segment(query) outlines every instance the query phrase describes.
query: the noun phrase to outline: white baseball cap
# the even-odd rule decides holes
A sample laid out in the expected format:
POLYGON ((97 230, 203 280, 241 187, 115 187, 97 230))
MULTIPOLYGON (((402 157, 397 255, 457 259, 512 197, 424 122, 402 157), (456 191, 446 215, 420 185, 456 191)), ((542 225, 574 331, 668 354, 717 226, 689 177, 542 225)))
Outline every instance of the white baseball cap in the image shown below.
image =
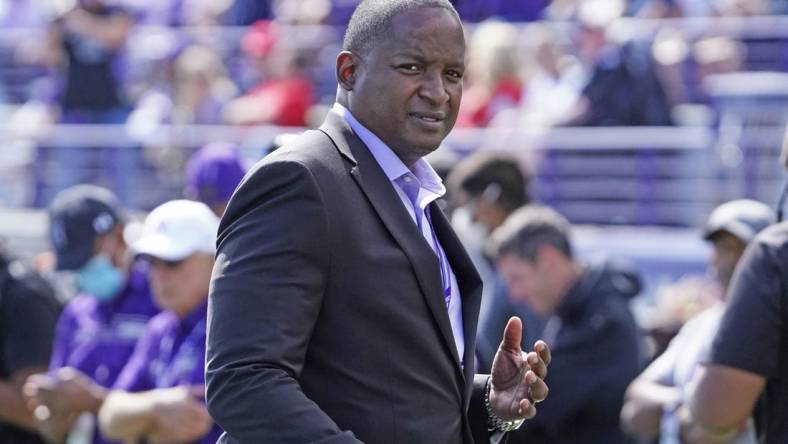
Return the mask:
POLYGON ((770 207, 761 202, 748 199, 739 199, 724 203, 713 210, 703 228, 702 233, 704 239, 709 240, 718 232, 725 231, 730 233, 746 245, 762 230, 775 221, 775 217, 770 207))
POLYGON ((133 246, 137 254, 151 256, 162 260, 175 261, 182 260, 195 253, 215 253, 215 246, 219 220, 209 207, 202 203, 188 200, 173 200, 156 207, 147 217, 143 223, 142 232, 139 239, 133 246))

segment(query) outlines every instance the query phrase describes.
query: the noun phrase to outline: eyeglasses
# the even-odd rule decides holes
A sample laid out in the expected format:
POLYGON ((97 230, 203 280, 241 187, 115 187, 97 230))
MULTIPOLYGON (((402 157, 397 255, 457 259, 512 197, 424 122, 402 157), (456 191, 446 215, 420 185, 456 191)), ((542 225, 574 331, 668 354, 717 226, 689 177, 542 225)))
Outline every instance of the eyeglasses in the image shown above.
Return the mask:
POLYGON ((164 267, 170 269, 175 269, 181 266, 188 258, 177 260, 167 260, 150 256, 146 256, 142 259, 152 268, 157 267, 164 267))

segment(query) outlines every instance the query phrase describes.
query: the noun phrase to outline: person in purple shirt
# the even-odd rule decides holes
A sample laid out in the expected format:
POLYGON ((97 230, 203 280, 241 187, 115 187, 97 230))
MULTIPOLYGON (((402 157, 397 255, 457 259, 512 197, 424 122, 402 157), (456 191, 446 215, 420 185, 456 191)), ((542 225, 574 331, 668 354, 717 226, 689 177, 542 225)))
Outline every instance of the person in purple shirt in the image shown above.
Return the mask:
MULTIPOLYGON (((129 358, 149 319, 159 311, 153 302, 146 275, 146 264, 132 261, 124 237, 125 217, 115 196, 106 189, 90 185, 77 185, 58 194, 50 205, 50 238, 56 258, 56 269, 75 271, 80 293, 68 302, 58 320, 48 374, 37 374, 29 377, 23 391, 42 431, 57 443, 65 439, 82 413, 95 414, 129 358)), ((93 436, 92 443, 107 443, 89 424, 78 431, 93 436)))
POLYGON ((99 415, 100 428, 105 436, 124 442, 180 442, 215 443, 222 431, 213 422, 204 403, 204 375, 207 299, 219 220, 209 207, 197 201, 176 200, 165 203, 153 210, 145 221, 142 236, 135 247, 141 258, 150 264, 150 277, 156 302, 164 311, 150 321, 132 356, 102 406, 99 415))
POLYGON ((243 163, 237 146, 231 143, 216 142, 205 145, 190 158, 186 170, 187 179, 184 189, 184 196, 188 199, 199 201, 204 203, 210 207, 218 217, 222 216, 229 200, 236 188, 243 178, 247 169, 243 163))

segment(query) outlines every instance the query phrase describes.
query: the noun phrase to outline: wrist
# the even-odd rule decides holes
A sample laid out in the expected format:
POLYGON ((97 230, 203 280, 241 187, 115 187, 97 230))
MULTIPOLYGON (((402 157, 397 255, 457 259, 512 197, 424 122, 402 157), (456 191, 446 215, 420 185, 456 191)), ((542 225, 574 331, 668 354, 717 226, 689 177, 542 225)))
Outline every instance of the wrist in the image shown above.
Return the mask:
POLYGON ((492 407, 490 398, 492 394, 492 377, 489 377, 486 386, 486 391, 484 400, 486 411, 488 417, 487 424, 488 431, 497 431, 508 432, 516 430, 521 426, 525 419, 505 420, 499 417, 492 407))

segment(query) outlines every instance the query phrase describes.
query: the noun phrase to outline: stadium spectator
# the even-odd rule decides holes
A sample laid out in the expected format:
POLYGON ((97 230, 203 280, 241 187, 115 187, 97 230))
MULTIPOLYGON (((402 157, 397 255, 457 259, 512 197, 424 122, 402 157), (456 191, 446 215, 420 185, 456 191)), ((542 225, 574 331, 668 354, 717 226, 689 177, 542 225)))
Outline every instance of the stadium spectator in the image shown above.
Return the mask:
POLYGON ((568 124, 594 126, 671 125, 670 108, 663 88, 655 74, 649 43, 630 41, 622 44, 613 40, 608 33, 608 26, 624 12, 624 0, 589 0, 581 3, 577 13, 574 40, 580 61, 588 72, 588 80, 582 90, 582 98, 578 107, 572 114, 573 118, 568 124))
POLYGON ((281 41, 280 31, 276 23, 269 21, 258 21, 250 27, 242 42, 243 50, 255 69, 262 77, 261 81, 243 96, 230 102, 224 109, 224 118, 228 123, 245 125, 252 124, 270 124, 284 126, 305 126, 307 112, 313 103, 313 93, 311 83, 298 65, 296 51, 281 41))
POLYGON ((568 52, 561 33, 555 27, 542 23, 532 23, 525 28, 523 37, 524 51, 525 86, 520 108, 519 122, 513 121, 512 125, 533 126, 552 126, 563 125, 577 117, 573 115, 582 96, 585 74, 577 59, 568 52))
MULTIPOLYGON (((118 124, 125 121, 128 110, 117 65, 129 33, 134 23, 130 14, 123 9, 110 5, 102 0, 80 0, 69 10, 54 20, 49 29, 47 59, 51 65, 61 73, 63 88, 59 101, 61 111, 60 122, 68 124, 118 124)), ((43 178, 49 181, 54 193, 80 183, 93 183, 101 179, 106 180, 121 199, 126 202, 131 192, 131 181, 141 162, 140 151, 136 148, 124 149, 110 148, 88 149, 84 146, 60 146, 44 149, 49 158, 49 171, 43 178)))
POLYGON ((46 370, 52 346, 55 326, 60 309, 60 304, 56 299, 53 289, 44 279, 17 260, 0 243, 0 442, 19 444, 43 444, 44 440, 35 433, 36 422, 27 407, 22 394, 22 386, 28 376, 46 370))
MULTIPOLYGON (((734 273, 728 293, 729 301, 712 344, 709 359, 699 367, 696 385, 690 393, 687 404, 691 413, 687 419, 695 422, 704 435, 710 435, 720 443, 737 434, 749 417, 753 416, 758 437, 762 444, 780 444, 788 441, 788 376, 788 343, 785 339, 788 333, 788 223, 782 222, 765 229, 748 245, 734 273)), ((782 160, 784 165, 788 169, 788 133, 783 142, 782 160)), ((782 213, 786 189, 783 194, 778 211, 778 221, 782 213)))
POLYGON ((527 302, 535 312, 549 318, 541 336, 551 345, 554 357, 549 378, 551 392, 549 398, 539 405, 539 414, 524 427, 512 433, 509 439, 512 443, 537 444, 601 443, 613 444, 626 442, 619 425, 619 416, 626 387, 636 376, 640 368, 639 338, 636 324, 628 306, 629 300, 640 291, 640 277, 633 270, 614 263, 580 263, 573 257, 569 222, 548 207, 526 206, 512 214, 491 236, 498 269, 513 299, 527 302))
POLYGON ((221 217, 233 192, 244 176, 246 169, 243 165, 235 145, 224 143, 214 143, 205 146, 193 155, 187 166, 187 181, 184 192, 185 197, 199 201, 209 206, 217 216, 221 217))
POLYGON ((499 227, 512 212, 530 202, 528 188, 529 176, 516 159, 488 153, 474 153, 459 162, 447 177, 448 193, 455 207, 452 222, 482 278, 483 284, 483 293, 479 317, 479 326, 477 334, 477 358, 480 371, 489 371, 498 346, 500 333, 511 316, 516 315, 522 317, 524 328, 522 342, 525 348, 534 343, 544 326, 544 319, 535 314, 526 304, 511 302, 507 291, 494 267, 484 250, 489 234, 499 227))
MULTIPOLYGON (((56 441, 64 438, 81 413, 96 414, 108 389, 113 385, 142 333, 149 318, 158 312, 152 300, 144 264, 132 262, 124 237, 125 217, 115 196, 109 190, 89 185, 80 185, 60 192, 50 205, 50 240, 55 251, 57 270, 75 270, 80 294, 70 300, 58 320, 49 374, 32 375, 27 381, 25 392, 31 406, 36 409, 42 426, 56 441)), ((92 443, 106 443, 105 439, 94 432, 92 443)))
POLYGON ((213 265, 216 233, 219 220, 205 204, 187 200, 175 200, 163 204, 152 211, 145 220, 141 237, 134 248, 149 265, 151 282, 156 302, 164 311, 148 322, 146 330, 102 406, 99 415, 101 429, 106 436, 124 442, 184 442, 215 443, 221 432, 213 423, 203 402, 206 322, 208 289, 213 265))
POLYGON ((220 56, 212 49, 199 45, 191 45, 179 52, 172 65, 173 74, 171 81, 159 87, 154 87, 141 98, 129 118, 129 126, 155 127, 163 123, 176 124, 217 124, 221 122, 221 109, 237 94, 237 87, 229 76, 220 56))
POLYGON ((516 107, 520 100, 522 92, 520 76, 520 63, 516 46, 518 30, 513 24, 497 21, 489 21, 479 25, 469 39, 468 50, 468 63, 466 74, 469 85, 463 95, 463 99, 456 125, 470 127, 485 127, 502 111, 516 107))
POLYGON ((49 40, 50 62, 63 71, 64 88, 60 100, 62 111, 62 122, 67 123, 118 123, 125 119, 124 100, 121 93, 122 89, 114 66, 125 44, 133 23, 132 17, 124 10, 109 5, 102 0, 80 0, 73 8, 56 19, 50 27, 49 40))
MULTIPOLYGON (((655 360, 628 388, 622 414, 622 424, 629 433, 640 438, 652 438, 659 436, 662 444, 682 442, 679 427, 679 415, 686 415, 685 397, 698 365, 707 358, 712 339, 717 329, 725 307, 724 300, 720 300, 717 304, 688 321, 669 345, 668 349, 655 360)), ((765 204, 750 200, 736 200, 721 205, 712 212, 703 228, 703 237, 713 244, 713 253, 709 262, 710 270, 723 289, 727 289, 735 267, 749 242, 774 219, 772 212, 765 204)), ((731 441, 740 444, 755 444, 755 435, 749 426, 741 436, 732 437, 731 441)), ((688 421, 684 427, 692 426, 688 421)))

